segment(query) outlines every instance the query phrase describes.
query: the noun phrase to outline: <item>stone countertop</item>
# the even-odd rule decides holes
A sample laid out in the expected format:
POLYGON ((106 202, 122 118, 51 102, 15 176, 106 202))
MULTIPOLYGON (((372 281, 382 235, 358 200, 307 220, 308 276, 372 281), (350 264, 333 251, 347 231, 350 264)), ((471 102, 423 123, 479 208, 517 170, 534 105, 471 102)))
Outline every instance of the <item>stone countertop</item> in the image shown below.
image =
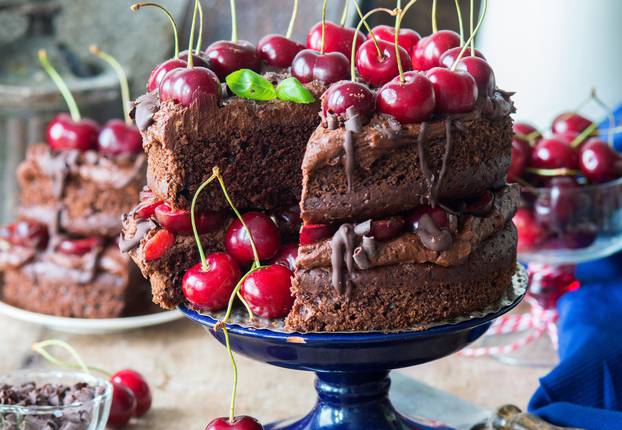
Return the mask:
MULTIPOLYGON (((171 430, 202 429, 214 417, 226 415, 228 411, 232 372, 225 349, 199 326, 185 320, 158 327, 115 334, 91 336, 68 335, 0 317, 0 372, 8 372, 18 368, 46 366, 41 359, 31 353, 31 343, 48 338, 59 338, 69 342, 79 351, 88 364, 113 371, 129 367, 143 373, 151 385, 154 396, 153 409, 143 418, 134 422, 130 429, 171 430)), ((402 370, 406 374, 435 387, 489 409, 508 403, 524 408, 538 384, 538 378, 546 373, 546 369, 510 367, 488 358, 467 358, 455 355, 432 363, 402 370)), ((252 415, 265 422, 305 414, 314 404, 313 375, 309 373, 287 370, 252 361, 238 355, 239 381, 237 412, 252 415)))

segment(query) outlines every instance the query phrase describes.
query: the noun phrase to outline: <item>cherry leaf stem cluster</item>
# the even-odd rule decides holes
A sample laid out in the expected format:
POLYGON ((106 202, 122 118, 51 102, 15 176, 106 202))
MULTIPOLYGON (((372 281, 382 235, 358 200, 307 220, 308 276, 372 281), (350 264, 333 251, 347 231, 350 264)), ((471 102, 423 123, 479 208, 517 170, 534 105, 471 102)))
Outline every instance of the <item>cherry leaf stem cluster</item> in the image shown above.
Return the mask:
POLYGON ((49 60, 46 50, 38 50, 38 58, 43 68, 50 77, 57 87, 65 101, 72 119, 72 120, 77 122, 81 120, 80 112, 74 97, 66 84, 60 75, 52 65, 49 60))
POLYGON ((351 70, 351 79, 354 83, 356 80, 356 42, 358 35, 362 26, 371 15, 378 12, 384 12, 389 14, 394 17, 397 12, 397 9, 391 10, 387 8, 375 8, 366 13, 364 16, 362 16, 355 30, 353 39, 350 64, 351 70))
POLYGON ((576 148, 580 145, 598 129, 598 125, 596 123, 592 123, 584 130, 578 135, 574 138, 570 144, 571 148, 576 148))
MULTIPOLYGON (((469 35, 473 34, 474 28, 474 8, 475 8, 474 4, 474 0, 470 0, 470 11, 469 18, 470 28, 469 35)), ((471 56, 475 56, 475 54, 474 39, 472 39, 470 44, 471 56)))
POLYGON ((88 48, 91 53, 109 64, 116 74, 119 80, 124 119, 126 124, 131 126, 133 123, 129 113, 130 105, 130 96, 129 85, 127 75, 122 65, 111 55, 101 50, 96 45, 92 45, 88 48))
POLYGON ((454 72, 459 62, 463 57, 468 46, 473 44, 475 38, 485 18, 488 6, 488 0, 483 0, 483 10, 474 31, 470 34, 469 38, 460 51, 460 52, 453 64, 450 70, 454 72))
POLYGON ((174 39, 174 58, 177 59, 179 58, 179 41, 177 25, 175 20, 171 13, 167 9, 157 3, 149 2, 134 3, 130 8, 133 11, 137 11, 143 7, 154 7, 160 9, 167 17, 171 25, 173 33, 174 39))

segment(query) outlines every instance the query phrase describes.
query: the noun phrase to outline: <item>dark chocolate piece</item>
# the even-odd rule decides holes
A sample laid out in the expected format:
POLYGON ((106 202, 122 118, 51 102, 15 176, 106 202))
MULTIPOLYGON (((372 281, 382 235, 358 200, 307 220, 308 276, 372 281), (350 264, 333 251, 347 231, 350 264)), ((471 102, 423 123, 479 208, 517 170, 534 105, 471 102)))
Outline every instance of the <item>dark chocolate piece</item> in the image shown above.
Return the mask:
POLYGON ((146 131, 153 123, 155 114, 160 108, 160 103, 158 97, 153 93, 146 93, 146 94, 139 96, 133 104, 133 106, 130 112, 130 116, 135 120, 136 124, 140 131, 146 131))
POLYGON ((452 236, 448 230, 438 228, 434 222, 433 218, 427 214, 421 215, 416 233, 424 245, 428 248, 434 251, 441 252, 450 248, 453 242, 452 236))

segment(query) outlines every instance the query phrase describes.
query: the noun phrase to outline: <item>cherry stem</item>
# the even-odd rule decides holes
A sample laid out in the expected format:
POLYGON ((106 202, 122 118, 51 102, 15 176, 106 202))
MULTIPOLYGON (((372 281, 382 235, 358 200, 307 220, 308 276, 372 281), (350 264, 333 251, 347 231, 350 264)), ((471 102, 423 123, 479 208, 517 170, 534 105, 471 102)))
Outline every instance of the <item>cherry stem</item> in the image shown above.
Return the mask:
POLYGON ((366 13, 364 16, 362 16, 355 30, 352 45, 350 66, 351 68, 351 80, 354 82, 356 79, 356 67, 355 63, 356 51, 356 41, 362 25, 365 23, 367 18, 375 13, 380 12, 385 12, 393 16, 397 13, 396 9, 392 10, 385 8, 375 8, 366 13))
POLYGON ((288 27, 285 37, 289 39, 290 38, 292 37, 298 12, 299 1, 298 0, 294 0, 292 13, 288 27))
POLYGON ((467 41, 460 51, 458 56, 451 67, 451 71, 455 71, 459 61, 461 60, 468 46, 473 44, 474 39, 478 32, 485 18, 487 10, 488 4, 488 0, 483 0, 483 10, 479 19, 477 25, 474 30, 470 35, 467 41))
POLYGON ((197 200, 200 194, 208 185, 216 179, 215 174, 212 174, 206 181, 201 184, 195 193, 192 200, 191 207, 191 221, 193 232, 194 237, 197 244, 198 249, 201 261, 202 268, 204 271, 208 269, 208 265, 206 261, 205 253, 203 249, 199 232, 196 223, 196 214, 195 216, 197 200))
MULTIPOLYGON (((358 4, 357 0, 352 0, 355 5, 358 14, 360 18, 363 22, 368 32, 371 36, 377 52, 378 58, 380 61, 383 57, 383 56, 376 37, 373 31, 364 18, 364 16, 358 4)), ((356 37, 355 40, 356 42, 356 37)))
MULTIPOLYGON (((345 26, 349 13, 349 4, 350 0, 345 0, 344 6, 342 14, 340 21, 340 24, 342 27, 345 26)), ((356 5, 356 0, 353 0, 355 3, 356 5)))
POLYGON ((198 11, 199 5, 199 0, 195 0, 195 4, 193 14, 190 35, 189 40, 188 53, 187 68, 191 69, 194 67, 193 50, 193 46, 195 29, 198 11))
POLYGON ((438 31, 437 18, 437 0, 433 0, 432 9, 432 32, 435 33, 438 31))
POLYGON ((195 51, 197 55, 200 53, 202 42, 203 35, 204 21, 204 15, 203 8, 200 1, 199 1, 198 5, 199 21, 199 28, 197 40, 197 45, 195 51))
POLYGON ((539 168, 533 168, 529 167, 525 171, 541 176, 553 177, 554 176, 576 176, 580 173, 578 170, 565 168, 543 169, 539 168))
POLYGON ((173 32, 174 40, 174 44, 175 54, 173 58, 178 59, 179 55, 179 44, 178 31, 176 23, 174 18, 170 12, 164 7, 156 3, 148 2, 141 3, 135 3, 129 8, 133 11, 137 11, 143 7, 155 7, 159 9, 166 15, 170 22, 173 32))
POLYGON ((460 46, 464 46, 464 31, 463 18, 459 0, 455 0, 455 3, 458 20, 459 25, 460 41, 460 46))
MULTIPOLYGON (((470 30, 469 35, 473 34, 474 26, 474 0, 470 0, 470 14, 469 18, 470 22, 470 30)), ((474 40, 473 41, 472 39, 470 48, 471 50, 471 56, 475 56, 474 40)))
POLYGON ((536 139, 538 139, 541 135, 540 131, 535 130, 527 135, 515 132, 514 135, 518 138, 528 142, 532 147, 536 139))
MULTIPOLYGON (((399 32, 400 34, 402 20, 409 8, 416 3, 417 0, 411 0, 406 6, 403 11, 398 9, 397 12, 395 27, 395 36, 394 45, 399 76, 400 82, 403 83, 405 82, 403 66, 401 60, 399 49, 399 32)), ((398 2, 398 7, 399 9, 400 4, 398 2)))
POLYGON ((238 375, 238 371, 237 366, 230 343, 229 336, 227 328, 223 326, 222 329, 224 334, 226 347, 232 367, 233 371, 233 384, 231 398, 230 402, 229 423, 233 423, 235 416, 235 404, 237 395, 238 375))
POLYGON ((574 138, 570 144, 571 147, 574 148, 578 147, 580 145, 597 130, 598 126, 596 123, 592 123, 577 136, 574 138))
POLYGON ((33 351, 39 354, 49 362, 57 366, 67 368, 79 369, 88 374, 92 372, 96 372, 104 375, 110 377, 111 374, 102 369, 87 366, 77 351, 68 343, 64 341, 56 339, 49 339, 33 344, 32 347, 33 351), (56 357, 47 351, 47 348, 53 346, 59 347, 65 349, 72 357, 75 363, 69 362, 56 357))
POLYGON ((323 0, 322 14, 321 23, 322 28, 321 39, 320 54, 324 54, 325 50, 325 37, 326 29, 325 31, 326 23, 326 22, 327 0, 323 0))
MULTIPOLYGON (((598 96, 595 88, 592 88, 591 93, 591 99, 600 107, 606 112, 608 118, 609 124, 609 130, 615 128, 615 116, 611 108, 600 98, 598 96)), ((613 146, 613 133, 609 131, 608 134, 608 142, 610 146, 613 146)))
POLYGON ((232 33, 231 34, 231 41, 237 44, 238 40, 237 15, 236 10, 236 4, 235 0, 230 0, 231 18, 232 19, 231 24, 232 28, 231 29, 232 33))
POLYGON ((121 93, 121 97, 123 108, 124 122, 125 120, 126 125, 132 125, 133 123, 129 113, 130 99, 129 85, 127 75, 122 65, 111 55, 101 50, 95 45, 91 45, 89 48, 90 52, 110 65, 117 75, 119 81, 121 93))
POLYGON ((43 68, 53 81, 60 92, 67 106, 72 119, 77 122, 81 120, 80 112, 75 99, 64 80, 49 61, 49 60, 46 50, 38 50, 38 58, 43 68))

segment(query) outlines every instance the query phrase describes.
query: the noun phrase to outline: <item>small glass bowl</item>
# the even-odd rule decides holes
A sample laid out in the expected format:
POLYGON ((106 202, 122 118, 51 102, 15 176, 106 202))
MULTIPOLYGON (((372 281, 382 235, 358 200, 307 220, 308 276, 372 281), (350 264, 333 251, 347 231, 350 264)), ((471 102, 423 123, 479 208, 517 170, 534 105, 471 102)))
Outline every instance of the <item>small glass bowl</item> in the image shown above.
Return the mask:
POLYGON ((5 384, 19 386, 29 383, 34 383, 38 386, 49 384, 71 386, 78 383, 86 383, 97 390, 93 399, 82 402, 75 402, 69 405, 55 406, 28 406, 0 405, 0 430, 27 430, 45 428, 46 421, 62 422, 58 428, 62 429, 83 430, 104 430, 109 416, 112 399, 112 384, 105 379, 96 377, 85 373, 71 372, 39 371, 20 371, 0 376, 0 388, 5 384))

